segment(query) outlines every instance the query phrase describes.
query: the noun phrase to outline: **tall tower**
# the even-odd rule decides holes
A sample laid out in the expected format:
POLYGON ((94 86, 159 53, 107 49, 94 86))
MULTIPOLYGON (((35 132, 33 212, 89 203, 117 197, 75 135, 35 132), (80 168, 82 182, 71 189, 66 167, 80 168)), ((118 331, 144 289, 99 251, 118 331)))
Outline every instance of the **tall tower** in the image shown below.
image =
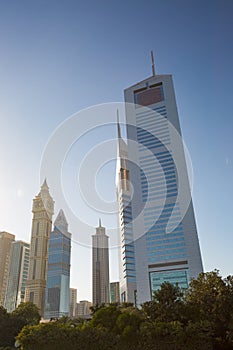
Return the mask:
POLYGON ((92 262, 93 292, 93 305, 100 305, 104 303, 109 303, 109 248, 108 243, 109 237, 105 233, 105 228, 101 226, 101 221, 99 221, 99 227, 96 228, 96 234, 92 236, 92 262))
MULTIPOLYGON (((128 162, 127 166, 133 190, 132 198, 128 207, 132 212, 131 218, 122 223, 121 231, 123 246, 128 237, 126 231, 128 226, 132 229, 133 239, 130 244, 131 255, 125 254, 126 258, 122 255, 120 262, 120 270, 129 269, 131 261, 135 262, 135 280, 136 285, 135 292, 138 305, 151 299, 154 291, 158 289, 165 280, 174 283, 178 283, 179 287, 187 288, 190 278, 196 278, 203 269, 190 189, 177 109, 172 79, 171 75, 156 75, 153 66, 153 75, 146 79, 130 87, 125 90, 128 162)), ((128 279, 126 273, 120 283, 121 300, 133 301, 131 287, 126 283, 128 279)), ((128 210, 126 206, 123 211, 128 210)))
POLYGON ((70 297, 69 298, 70 302, 69 307, 69 317, 75 317, 76 310, 77 298, 77 289, 75 288, 70 288, 69 293, 70 297))
POLYGON ((120 288, 121 302, 132 302, 136 305, 136 293, 137 289, 136 284, 136 274, 135 261, 134 242, 132 220, 131 192, 128 155, 128 149, 126 144, 121 136, 121 133, 119 121, 119 117, 117 114, 118 134, 117 165, 116 166, 116 187, 118 206, 119 245, 120 247, 119 252, 120 270, 119 268, 120 288))
POLYGON ((16 241, 11 243, 11 249, 9 271, 8 280, 5 301, 5 307, 8 312, 12 312, 22 302, 24 302, 25 295, 26 281, 28 277, 30 247, 29 243, 21 241, 16 241))
POLYGON ((33 206, 32 210, 33 216, 32 222, 30 259, 29 266, 29 275, 26 284, 26 290, 25 301, 30 301, 37 305, 43 318, 44 314, 45 296, 47 271, 48 253, 48 244, 52 226, 52 218, 54 211, 54 202, 49 193, 49 189, 46 180, 45 180, 38 195, 33 200, 33 206))
POLYGON ((10 258, 11 244, 15 239, 15 235, 11 234, 7 232, 3 231, 4 232, 0 232, 0 306, 4 304, 5 296, 7 285, 8 274, 9 270, 10 258))
POLYGON ((68 231, 68 224, 64 214, 63 210, 60 210, 56 219, 54 223, 54 230, 50 233, 48 256, 48 267, 46 287, 46 299, 45 318, 48 319, 53 318, 57 318, 69 315, 69 304, 70 282, 70 264, 71 242, 71 235, 68 231))

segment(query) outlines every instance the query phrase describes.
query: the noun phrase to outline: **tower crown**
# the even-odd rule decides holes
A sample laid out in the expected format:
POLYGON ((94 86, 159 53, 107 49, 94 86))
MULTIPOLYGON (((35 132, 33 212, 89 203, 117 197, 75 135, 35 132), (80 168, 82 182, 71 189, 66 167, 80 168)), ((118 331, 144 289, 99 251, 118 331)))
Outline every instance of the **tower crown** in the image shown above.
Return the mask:
POLYGON ((54 228, 56 228, 60 231, 65 234, 66 233, 68 232, 68 224, 64 213, 62 209, 61 208, 54 223, 54 228))

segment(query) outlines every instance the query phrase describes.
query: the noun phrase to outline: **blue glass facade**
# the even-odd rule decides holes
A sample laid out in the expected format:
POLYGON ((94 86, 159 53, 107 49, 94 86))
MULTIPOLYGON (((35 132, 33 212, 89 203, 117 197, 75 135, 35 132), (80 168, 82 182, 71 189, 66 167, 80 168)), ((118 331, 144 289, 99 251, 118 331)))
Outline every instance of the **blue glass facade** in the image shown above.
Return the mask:
POLYGON ((70 234, 64 233, 55 226, 54 231, 50 235, 49 245, 48 260, 48 267, 46 289, 45 319, 56 318, 69 315, 69 298, 70 276, 70 261, 71 243, 70 234))
MULTIPOLYGON (((128 167, 131 184, 134 190, 130 204, 132 220, 130 222, 131 233, 133 237, 131 254, 134 258, 134 273, 136 284, 136 292, 139 305, 152 298, 153 291, 158 289, 164 281, 169 281, 182 287, 187 288, 190 278, 195 277, 203 270, 188 177, 183 144, 171 75, 155 75, 125 90, 127 136, 128 146, 128 167)), ((127 228, 128 221, 124 227, 127 228)))

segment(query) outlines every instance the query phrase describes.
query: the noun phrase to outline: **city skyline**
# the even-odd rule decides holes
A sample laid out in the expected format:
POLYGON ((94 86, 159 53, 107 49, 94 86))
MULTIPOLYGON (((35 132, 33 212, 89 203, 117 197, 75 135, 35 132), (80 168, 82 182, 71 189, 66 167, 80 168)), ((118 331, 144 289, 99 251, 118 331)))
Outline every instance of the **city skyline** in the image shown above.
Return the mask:
MULTIPOLYGON (((184 139, 191 155, 194 176, 193 199, 205 272, 217 267, 224 276, 232 273, 232 257, 231 253, 233 224, 231 219, 232 176, 233 172, 232 145, 232 135, 233 122, 231 117, 232 97, 232 68, 233 50, 229 44, 232 40, 232 1, 192 1, 188 4, 183 1, 149 1, 145 4, 122 2, 111 4, 81 4, 71 0, 65 4, 53 1, 48 3, 43 1, 35 5, 28 1, 12 5, 5 3, 0 4, 0 27, 2 51, 0 66, 1 80, 0 84, 1 102, 0 116, 2 136, 0 142, 0 156, 2 167, 0 178, 0 231, 6 231, 15 235, 17 240, 30 241, 31 225, 31 202, 41 183, 39 173, 42 154, 49 139, 59 124, 78 111, 90 106, 111 101, 123 101, 123 89, 151 74, 150 49, 155 51, 155 68, 157 73, 170 72, 174 78, 177 103, 184 139)), ((89 229, 82 229, 70 215, 66 215, 73 235, 71 270, 71 286, 78 288, 78 300, 91 300, 91 234, 97 220, 101 216, 100 212, 90 216, 89 229), (85 234, 89 238, 89 248, 77 243, 79 234, 85 234), (78 268, 77 256, 84 262, 86 267, 78 268)), ((107 199, 115 197, 114 183, 115 163, 101 174, 98 184, 99 190, 107 199), (102 185, 100 178, 106 179, 102 185)), ((117 252, 110 248, 110 281, 118 280, 118 272, 115 265, 117 252)), ((70 204, 75 208, 79 199, 68 187, 70 204)), ((55 214, 64 204, 55 198, 55 214)), ((72 155, 71 163, 75 163, 79 153, 78 147, 72 155)), ((114 225, 111 220, 105 217, 103 222, 107 228, 114 225)), ((51 196, 56 192, 52 181, 48 178, 51 196)), ((71 168, 75 178, 77 169, 67 164, 67 174, 71 168)), ((116 127, 109 130, 116 138, 116 127)), ((65 178, 65 186, 69 179, 68 174, 65 178)), ((114 113, 111 120, 117 120, 114 113)))

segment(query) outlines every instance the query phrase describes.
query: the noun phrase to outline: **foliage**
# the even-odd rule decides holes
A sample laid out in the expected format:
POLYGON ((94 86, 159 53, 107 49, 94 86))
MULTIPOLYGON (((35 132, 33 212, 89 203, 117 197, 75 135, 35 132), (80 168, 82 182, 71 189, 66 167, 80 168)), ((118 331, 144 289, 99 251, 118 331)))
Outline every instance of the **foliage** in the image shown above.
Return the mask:
POLYGON ((229 334, 233 320, 233 288, 232 275, 224 279, 219 275, 219 271, 214 271, 200 274, 197 279, 191 281, 189 290, 186 297, 187 305, 191 305, 194 308, 199 311, 199 320, 207 320, 211 325, 215 339, 217 339, 218 347, 219 349, 221 342, 225 343, 230 340, 229 334))
POLYGON ((100 329, 82 325, 74 327, 68 325, 51 322, 51 323, 42 324, 35 326, 30 326, 24 327, 20 334, 18 335, 17 339, 24 350, 91 350, 89 349, 97 350, 101 349, 102 350, 115 349, 116 342, 114 340, 107 332, 100 329))
POLYGON ((39 323, 40 319, 40 316, 38 312, 38 308, 34 304, 30 303, 21 303, 16 310, 11 313, 7 313, 7 310, 0 306, 0 346, 5 347, 13 347, 15 342, 15 338, 17 335, 25 325, 31 325, 39 323))
POLYGON ((154 292, 153 300, 145 303, 142 305, 142 309, 146 316, 148 320, 153 321, 168 322, 177 321, 181 321, 182 317, 184 313, 184 308, 183 293, 177 285, 175 286, 167 282, 165 282, 161 285, 161 289, 154 292))
POLYGON ((39 310, 37 306, 31 302, 25 302, 27 303, 22 303, 12 312, 12 316, 23 319, 25 323, 25 325, 35 325, 39 323, 41 318, 40 313, 39 315, 39 310))
POLYGON ((4 308, 0 308, 0 339, 5 341, 0 346, 12 346, 14 337, 26 322, 27 324, 16 337, 23 350, 87 350, 139 350, 143 349, 148 350, 233 350, 233 275, 223 279, 217 270, 210 272, 200 274, 198 278, 191 281, 189 289, 185 291, 180 290, 178 286, 166 282, 162 284, 161 289, 155 292, 152 300, 142 304, 141 309, 135 308, 131 303, 120 304, 101 305, 93 308, 92 321, 74 320, 66 317, 44 324, 33 324, 39 322, 38 312, 33 305, 23 305, 9 315, 4 308))

